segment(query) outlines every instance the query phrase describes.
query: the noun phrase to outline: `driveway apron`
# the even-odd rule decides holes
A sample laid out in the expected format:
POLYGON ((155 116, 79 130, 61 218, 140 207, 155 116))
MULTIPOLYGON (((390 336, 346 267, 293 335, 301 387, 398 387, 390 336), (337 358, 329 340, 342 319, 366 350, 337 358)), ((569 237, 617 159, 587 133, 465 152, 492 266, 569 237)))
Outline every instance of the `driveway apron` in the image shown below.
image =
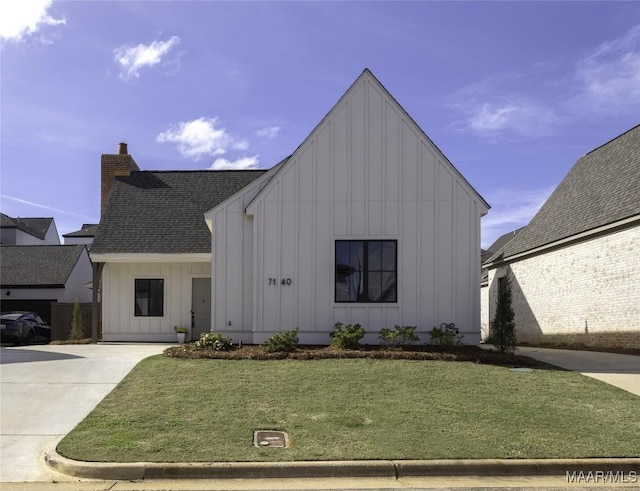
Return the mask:
POLYGON ((169 345, 159 344, 93 344, 89 345, 56 345, 17 347, 2 347, 0 354, 0 409, 1 413, 0 430, 0 482, 49 481, 62 478, 59 474, 54 474, 45 467, 43 459, 44 450, 54 446, 95 408, 98 403, 110 392, 139 361, 149 356, 160 353, 169 345))
POLYGON ((518 353, 524 355, 591 377, 615 386, 634 394, 640 396, 640 356, 597 352, 539 348, 535 347, 518 347, 518 353))

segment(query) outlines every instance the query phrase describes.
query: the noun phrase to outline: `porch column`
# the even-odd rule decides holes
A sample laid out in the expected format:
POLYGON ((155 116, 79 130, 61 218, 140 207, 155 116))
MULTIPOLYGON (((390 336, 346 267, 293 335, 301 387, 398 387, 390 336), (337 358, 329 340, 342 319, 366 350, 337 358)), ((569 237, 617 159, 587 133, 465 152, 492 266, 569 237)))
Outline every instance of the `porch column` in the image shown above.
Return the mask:
POLYGON ((97 343, 98 337, 98 324, 99 306, 98 301, 101 275, 105 263, 92 263, 93 276, 92 297, 92 343, 97 343))

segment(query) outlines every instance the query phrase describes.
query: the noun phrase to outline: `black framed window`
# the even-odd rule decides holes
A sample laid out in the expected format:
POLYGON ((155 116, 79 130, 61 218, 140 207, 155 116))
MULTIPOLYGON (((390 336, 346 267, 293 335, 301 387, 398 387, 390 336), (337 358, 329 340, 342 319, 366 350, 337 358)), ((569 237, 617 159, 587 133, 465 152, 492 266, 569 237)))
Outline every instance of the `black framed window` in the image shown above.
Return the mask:
POLYGON ((381 303, 397 303, 397 240, 366 240, 337 240, 335 244, 335 302, 381 303))
POLYGON ((135 279, 135 316, 150 317, 162 317, 164 314, 164 279, 135 279))

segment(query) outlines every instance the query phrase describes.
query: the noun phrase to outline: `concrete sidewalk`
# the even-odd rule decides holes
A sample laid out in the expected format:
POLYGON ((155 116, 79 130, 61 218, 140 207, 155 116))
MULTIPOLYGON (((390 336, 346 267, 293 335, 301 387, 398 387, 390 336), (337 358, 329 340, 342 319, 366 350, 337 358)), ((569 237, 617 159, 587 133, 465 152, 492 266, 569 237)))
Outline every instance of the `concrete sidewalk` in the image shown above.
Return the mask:
POLYGON ((594 378, 634 394, 640 396, 640 356, 618 354, 590 351, 583 351, 529 347, 518 347, 516 353, 534 358, 541 361, 594 378))

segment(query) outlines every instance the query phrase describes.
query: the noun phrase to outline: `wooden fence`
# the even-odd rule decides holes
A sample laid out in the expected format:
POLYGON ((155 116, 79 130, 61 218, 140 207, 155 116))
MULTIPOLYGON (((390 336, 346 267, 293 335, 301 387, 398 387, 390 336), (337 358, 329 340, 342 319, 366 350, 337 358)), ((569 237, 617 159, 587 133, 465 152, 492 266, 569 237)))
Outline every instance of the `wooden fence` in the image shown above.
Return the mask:
MULTIPOLYGON (((71 327, 74 303, 61 303, 53 302, 51 305, 51 324, 52 329, 51 338, 52 341, 56 340, 65 341, 69 339, 69 335, 71 327)), ((91 326, 92 316, 92 303, 84 303, 80 305, 82 317, 84 336, 86 338, 92 338, 91 326)), ((101 323, 99 314, 98 323, 98 338, 101 339, 101 323)), ((101 312, 99 307, 98 312, 101 312)))

